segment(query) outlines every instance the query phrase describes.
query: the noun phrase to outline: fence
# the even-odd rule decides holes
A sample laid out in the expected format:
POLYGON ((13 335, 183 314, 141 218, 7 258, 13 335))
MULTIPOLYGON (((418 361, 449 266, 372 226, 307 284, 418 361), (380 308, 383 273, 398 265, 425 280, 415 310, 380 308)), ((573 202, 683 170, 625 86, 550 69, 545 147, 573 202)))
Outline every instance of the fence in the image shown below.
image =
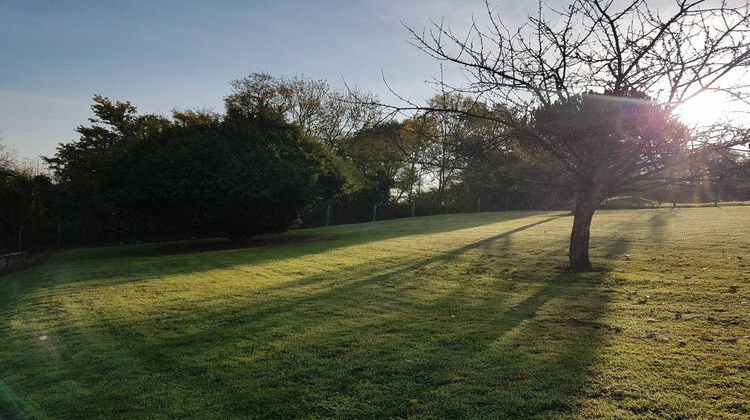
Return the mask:
MULTIPOLYGON (((111 213, 105 217, 81 217, 61 220, 57 217, 40 220, 25 219, 22 225, 15 220, 0 220, 0 267, 10 264, 26 252, 37 252, 65 248, 188 239, 195 236, 171 227, 166 221, 128 213, 111 213)), ((528 194, 489 194, 480 196, 467 194, 441 198, 433 194, 416 195, 411 201, 391 202, 378 202, 372 199, 344 200, 319 204, 301 217, 298 228, 366 222, 371 221, 443 214, 524 210, 569 210, 572 206, 572 198, 540 191, 535 197, 528 194)), ((682 203, 710 203, 716 206, 721 201, 713 192, 695 188, 681 188, 678 194, 670 197, 669 204, 678 205, 682 203)), ((651 194, 644 194, 643 199, 633 196, 634 202, 613 202, 603 203, 603 208, 634 208, 646 205, 651 194)), ((750 200, 750 190, 730 191, 724 190, 721 200, 742 201, 750 200)), ((667 195, 651 197, 664 199, 667 195)))
POLYGON ((0 255, 0 268, 4 268, 15 265, 20 264, 26 261, 28 255, 27 252, 17 252, 13 253, 4 254, 0 255))

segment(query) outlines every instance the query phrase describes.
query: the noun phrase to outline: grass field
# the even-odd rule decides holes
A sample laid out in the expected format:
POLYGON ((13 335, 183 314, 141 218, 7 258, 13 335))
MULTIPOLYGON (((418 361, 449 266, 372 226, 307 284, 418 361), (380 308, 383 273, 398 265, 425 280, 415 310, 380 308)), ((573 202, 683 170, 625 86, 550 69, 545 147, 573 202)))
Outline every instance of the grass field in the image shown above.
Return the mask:
POLYGON ((0 278, 0 418, 377 418, 750 418, 750 207, 711 208, 603 211, 595 215, 592 236, 592 262, 604 271, 574 274, 556 268, 564 265, 571 218, 562 212, 518 212, 436 216, 297 231, 256 242, 257 247, 189 253, 223 245, 217 242, 142 245, 68 251, 53 256, 46 264, 0 278))

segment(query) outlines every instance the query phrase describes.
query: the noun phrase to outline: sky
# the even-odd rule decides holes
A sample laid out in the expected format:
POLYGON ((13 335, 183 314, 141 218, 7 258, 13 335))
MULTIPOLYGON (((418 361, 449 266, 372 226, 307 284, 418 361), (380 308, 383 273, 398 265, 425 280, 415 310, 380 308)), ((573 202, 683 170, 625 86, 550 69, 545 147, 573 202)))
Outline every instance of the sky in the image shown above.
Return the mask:
MULTIPOLYGON (((232 81, 258 71, 279 75, 300 75, 327 80, 330 84, 355 86, 378 95, 384 103, 399 103, 387 88, 418 102, 436 94, 426 82, 442 74, 438 62, 411 45, 407 26, 418 31, 441 19, 457 34, 466 33, 473 15, 481 20, 485 13, 484 0, 106 0, 0 0, 0 137, 2 144, 16 150, 20 157, 35 160, 41 155, 52 156, 58 143, 76 140, 75 128, 92 116, 90 105, 95 94, 133 103, 141 113, 169 114, 172 109, 206 108, 221 112, 232 81)), ((493 0, 495 11, 511 29, 536 12, 536 1, 493 0)), ((459 69, 448 67, 442 73, 450 85, 460 85, 463 79, 459 69)), ((703 116, 709 102, 703 100, 686 115, 703 116)), ((554 4, 567 4, 567 0, 550 0, 554 4)), ((666 0, 653 0, 653 4, 672 3, 666 0)))
MULTIPOLYGON (((466 27, 473 13, 481 16, 484 6, 482 0, 341 0, 149 1, 1 0, 0 5, 0 137, 5 145, 17 150, 20 156, 33 159, 40 155, 52 155, 58 143, 77 139, 75 127, 88 122, 93 94, 131 102, 142 112, 168 114, 171 109, 204 108, 222 111, 222 99, 230 90, 229 81, 257 72, 268 72, 275 75, 302 75, 325 80, 334 85, 350 84, 375 93, 384 101, 395 100, 383 80, 399 94, 412 98, 429 97, 434 93, 424 82, 441 73, 437 62, 408 43, 410 36, 404 25, 420 30, 441 17, 456 30, 466 27)), ((532 2, 501 1, 499 9, 513 20, 524 21, 532 2)), ((457 72, 446 77, 459 78, 457 72)))

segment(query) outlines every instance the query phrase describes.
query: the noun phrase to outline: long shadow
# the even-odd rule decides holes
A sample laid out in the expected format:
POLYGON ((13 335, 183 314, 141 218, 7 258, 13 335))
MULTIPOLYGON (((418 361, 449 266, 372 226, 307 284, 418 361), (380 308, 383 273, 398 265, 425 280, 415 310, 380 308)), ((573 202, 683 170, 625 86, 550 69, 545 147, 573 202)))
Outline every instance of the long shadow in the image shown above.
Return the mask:
MULTIPOLYGON (((631 247, 635 239, 632 238, 632 232, 646 227, 648 236, 647 238, 649 243, 658 247, 662 246, 665 238, 665 231, 669 222, 669 218, 674 217, 674 213, 671 213, 658 210, 653 210, 648 220, 638 219, 633 219, 625 221, 619 224, 614 231, 626 233, 607 240, 603 246, 605 257, 609 258, 619 256, 626 254, 631 247)), ((643 216, 647 213, 638 213, 637 216, 643 216)))
POLYGON ((588 384, 588 370, 595 362, 601 342, 607 334, 618 330, 599 321, 607 305, 608 297, 598 291, 601 281, 582 278, 581 274, 557 274, 548 280, 539 289, 522 301, 504 310, 494 311, 492 305, 483 305, 480 309, 487 314, 489 329, 474 328, 460 333, 457 338, 437 349, 432 360, 419 367, 418 371, 429 371, 433 380, 424 389, 424 396, 436 406, 431 409, 434 413, 454 418, 466 417, 468 412, 479 418, 489 410, 498 418, 532 417, 567 412, 574 408, 574 400, 581 395, 588 384), (462 404, 445 403, 447 398, 462 404), (450 359, 449 365, 441 362, 450 359))
MULTIPOLYGON (((508 213, 484 213, 473 215, 451 215, 415 218, 406 220, 391 220, 367 224, 334 226, 327 229, 309 229, 273 236, 269 243, 279 242, 284 246, 272 245, 249 249, 231 249, 218 252, 204 252, 192 254, 164 255, 160 249, 175 243, 167 243, 74 250, 56 255, 46 264, 0 278, 0 313, 23 296, 40 289, 58 286, 75 286, 75 283, 108 284, 132 281, 143 281, 155 278, 213 270, 229 269, 241 265, 270 263, 278 260, 291 259, 351 246, 415 235, 430 235, 503 222, 510 222, 540 214, 531 212, 512 212, 508 213), (304 236, 302 240, 286 240, 282 238, 295 238, 304 236)), ((199 245, 207 241, 196 241, 199 245)))
MULTIPOLYGON (((458 256, 472 250, 483 247, 502 239, 508 238, 512 235, 545 223, 561 218, 562 216, 551 217, 504 232, 500 233, 470 244, 438 254, 432 257, 420 259, 415 261, 408 257, 403 261, 406 265, 402 266, 400 261, 391 261, 390 267, 399 267, 379 272, 371 272, 371 277, 367 280, 354 281, 348 282, 344 289, 359 286, 362 281, 375 282, 391 276, 398 276, 415 269, 458 256)), ((287 282, 277 286, 272 286, 263 290, 269 291, 282 290, 294 288, 305 285, 319 283, 324 279, 328 277, 328 274, 320 276, 311 276, 297 281, 287 282)), ((369 262, 364 265, 369 268, 369 262)), ((356 267, 353 271, 357 271, 356 267)))
POLYGON ((665 236, 665 231, 669 222, 668 219, 674 217, 674 213, 668 213, 666 214, 659 212, 653 214, 649 219, 648 224, 651 238, 652 242, 661 244, 664 240, 665 236))
POLYGON ((370 263, 277 286, 275 293, 256 301, 242 301, 222 308, 180 312, 161 319, 145 319, 137 323, 113 320, 84 328, 70 325, 71 342, 59 350, 62 355, 80 346, 86 354, 66 361, 70 379, 85 389, 102 390, 79 402, 63 396, 53 409, 75 415, 172 416, 193 408, 207 410, 220 417, 296 418, 301 417, 378 418, 411 416, 500 418, 541 415, 568 411, 587 383, 587 371, 594 361, 601 341, 612 329, 598 321, 606 308, 606 295, 598 292, 603 274, 542 273, 530 268, 515 273, 513 280, 493 274, 482 283, 476 278, 457 279, 456 287, 431 300, 417 300, 412 294, 432 284, 434 278, 470 264, 468 252, 484 247, 486 252, 505 252, 511 235, 555 219, 549 218, 428 258, 370 263), (114 412, 90 411, 109 406, 122 388, 129 390, 114 412), (525 294, 519 302, 517 293, 503 293, 509 283, 525 294), (319 282, 325 286, 297 294, 291 292, 319 282), (151 381, 136 381, 138 375, 147 375, 151 381))

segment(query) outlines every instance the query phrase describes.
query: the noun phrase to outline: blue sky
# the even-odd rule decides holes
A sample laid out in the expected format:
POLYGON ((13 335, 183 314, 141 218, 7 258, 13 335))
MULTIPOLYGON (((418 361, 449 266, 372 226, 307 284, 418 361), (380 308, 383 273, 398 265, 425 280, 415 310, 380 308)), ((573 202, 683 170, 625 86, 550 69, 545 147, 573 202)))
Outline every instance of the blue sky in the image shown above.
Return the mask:
MULTIPOLYGON (((76 139, 74 128, 90 116, 89 103, 94 94, 133 102, 141 112, 168 113, 171 108, 211 107, 221 111, 223 96, 229 92, 229 81, 259 71, 289 75, 298 74, 325 79, 334 84, 346 83, 377 93, 386 101, 391 97, 381 79, 381 71, 395 90, 408 96, 432 96, 424 81, 440 73, 436 62, 408 44, 409 35, 401 22, 417 29, 426 26, 429 18, 444 19, 458 30, 469 21, 472 11, 481 16, 484 4, 479 0, 431 0, 205 1, 145 1, 1 0, 0 10, 0 138, 24 157, 53 154, 55 144, 76 139)), ((503 7, 503 12, 520 21, 529 10, 515 2, 503 7)))

